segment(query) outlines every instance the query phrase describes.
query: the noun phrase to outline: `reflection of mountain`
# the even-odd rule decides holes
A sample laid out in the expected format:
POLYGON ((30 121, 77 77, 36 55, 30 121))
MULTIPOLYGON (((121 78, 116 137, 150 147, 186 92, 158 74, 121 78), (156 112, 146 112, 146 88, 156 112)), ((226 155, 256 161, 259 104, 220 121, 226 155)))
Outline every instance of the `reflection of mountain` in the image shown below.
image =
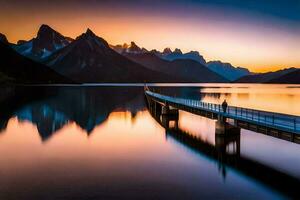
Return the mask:
POLYGON ((54 132, 55 132, 60 129, 66 124, 68 123, 68 120, 66 116, 65 116, 61 113, 56 111, 45 105, 38 105, 36 106, 29 106, 16 113, 17 116, 19 120, 26 120, 31 122, 37 125, 38 132, 39 132, 42 139, 45 140, 49 138, 52 134, 54 132))
POLYGON ((36 124, 41 137, 44 140, 48 139, 55 132, 60 129, 69 122, 74 122, 88 133, 91 133, 96 126, 104 122, 112 111, 116 110, 131 111, 133 116, 144 107, 142 97, 143 99, 143 92, 142 88, 127 88, 107 87, 103 88, 85 87, 67 87, 63 88, 46 88, 57 95, 39 102, 37 102, 27 105, 16 112, 18 119, 22 120, 26 120, 36 124))
POLYGON ((2 130, 5 130, 7 126, 8 122, 8 119, 0 119, 0 132, 2 132, 2 130))
POLYGON ((0 88, 0 122, 2 129, 6 129, 7 120, 8 122, 9 118, 13 116, 16 111, 20 109, 26 105, 31 103, 37 100, 38 99, 42 99, 52 95, 55 95, 54 91, 47 91, 43 89, 40 89, 40 87, 25 87, 21 86, 15 87, 5 87, 5 86, 0 88))

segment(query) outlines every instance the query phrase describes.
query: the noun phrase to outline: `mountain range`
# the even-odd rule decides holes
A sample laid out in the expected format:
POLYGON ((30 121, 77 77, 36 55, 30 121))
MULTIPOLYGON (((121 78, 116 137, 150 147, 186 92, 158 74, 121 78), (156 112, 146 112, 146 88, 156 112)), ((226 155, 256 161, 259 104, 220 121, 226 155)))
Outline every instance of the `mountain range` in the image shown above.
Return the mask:
MULTIPOLYGON (((274 72, 260 73, 255 74, 242 77, 241 78, 236 80, 235 82, 238 83, 278 83, 285 83, 290 81, 284 76, 286 75, 293 72, 294 72, 298 70, 297 68, 289 68, 280 70, 274 72), (282 77, 284 78, 281 78, 282 77)), ((298 79, 300 83, 300 75, 298 78, 298 79)))
MULTIPOLYGON (((299 77, 296 72, 289 75, 294 78, 289 80, 289 76, 285 76, 281 79, 277 78, 294 71, 298 69, 294 68, 288 68, 274 72, 260 73, 254 73, 250 72, 247 68, 239 67, 234 67, 229 63, 225 63, 221 61, 212 61, 206 62, 204 58, 197 51, 193 51, 183 54, 180 49, 176 49, 173 51, 169 48, 165 48, 163 52, 155 50, 148 51, 147 49, 140 47, 133 42, 132 41, 130 45, 126 44, 121 45, 111 46, 114 50, 132 60, 151 69, 159 71, 163 71, 165 73, 170 73, 174 75, 178 74, 187 75, 191 78, 194 74, 205 73, 201 72, 201 67, 206 66, 210 70, 232 82, 249 83, 295 83, 299 82, 299 77), (198 62, 198 64, 193 63, 192 61, 198 62), (169 72, 170 67, 173 71, 169 72), (199 67, 199 63, 203 65, 199 67), (182 65, 185 68, 181 68, 182 65), (170 61, 172 62, 165 62, 170 61)), ((206 80, 213 76, 211 75, 206 75, 204 79, 202 76, 200 81, 199 79, 198 82, 211 82, 211 80, 206 80)))
POLYGON ((123 53, 123 55, 135 62, 136 62, 152 70, 166 74, 174 77, 180 75, 181 79, 187 82, 198 82, 202 83, 207 82, 229 82, 225 78, 210 70, 205 66, 196 61, 189 59, 179 59, 172 61, 162 59, 152 52, 145 53, 137 54, 127 53, 123 53))
POLYGON ((248 69, 240 67, 235 67, 233 66, 229 63, 224 63, 220 61, 211 61, 205 64, 211 70, 223 76, 229 80, 232 81, 236 80, 242 77, 247 75, 251 75, 251 73, 248 69))
MULTIPOLYGON (((230 64, 219 61, 213 61, 207 62, 199 52, 195 51, 184 53, 178 48, 173 51, 169 48, 165 48, 162 53, 156 49, 149 51, 133 42, 129 44, 117 45, 110 45, 102 38, 96 35, 89 29, 75 39, 64 36, 47 25, 42 25, 39 29, 35 38, 28 41, 21 40, 14 44, 9 43, 5 35, 0 34, 1 49, 2 55, 11 55, 1 61, 0 78, 5 81, 28 82, 32 79, 32 82, 61 82, 65 80, 67 82, 90 83, 105 82, 227 82, 252 83, 257 82, 261 83, 278 81, 287 82, 286 78, 279 79, 279 77, 294 71, 294 68, 287 69, 274 72, 259 74, 251 73, 248 69, 240 67, 235 67, 230 64), (21 72, 27 69, 27 72, 21 72)), ((297 79, 297 72, 292 77, 297 79)))
POLYGON ((270 83, 277 83, 294 84, 300 84, 300 69, 297 69, 297 70, 287 73, 279 77, 273 79, 268 82, 270 83))
POLYGON ((63 75, 79 82, 142 82, 157 82, 180 81, 180 78, 174 78, 147 68, 132 61, 111 49, 108 44, 104 39, 97 36, 89 29, 85 33, 75 39, 71 44, 64 48, 55 52, 43 61, 44 63, 54 70, 63 75))
MULTIPOLYGON (((195 51, 191 51, 186 53, 182 53, 182 51, 177 48, 173 51, 169 48, 166 48, 161 52, 155 49, 150 51, 144 48, 140 47, 133 42, 129 45, 125 43, 122 45, 111 46, 114 50, 121 54, 127 55, 131 54, 131 58, 135 55, 149 53, 155 54, 158 57, 164 60, 170 61, 183 60, 192 60, 197 62, 211 70, 229 81, 233 81, 243 76, 250 74, 249 70, 245 68, 232 66, 230 63, 224 63, 220 61, 212 61, 207 63, 203 56, 199 52, 195 51)), ((201 81, 205 83, 205 80, 201 81)), ((188 62, 185 66, 189 64, 188 62)), ((139 63, 142 64, 144 63, 139 63)))
POLYGON ((42 64, 35 62, 30 59, 23 56, 19 54, 10 47, 8 43, 0 42, 0 53, 1 57, 0 62, 0 82, 4 82, 27 83, 72 83, 72 81, 59 74, 53 70, 42 64))
POLYGON ((162 58, 171 61, 173 61, 177 59, 190 59, 199 62, 199 63, 204 65, 206 64, 206 60, 203 57, 203 56, 198 53, 200 52, 195 51, 191 51, 183 54, 181 50, 177 48, 173 51, 169 48, 165 48, 163 52, 155 51, 154 49, 155 54, 162 58))
MULTIPOLYGON (((49 68, 71 80, 82 83, 109 82, 229 82, 226 79, 205 68, 204 70, 200 69, 195 71, 193 66, 189 66, 189 60, 187 64, 182 63, 180 69, 177 73, 173 73, 174 70, 155 70, 150 67, 144 65, 136 62, 121 54, 112 49, 110 45, 102 38, 97 36, 89 29, 74 40, 68 39, 46 25, 42 25, 39 30, 36 37, 31 40, 26 42, 22 41, 17 44, 12 46, 16 51, 25 56, 36 61, 41 62, 49 68), (192 72, 198 72, 198 75, 192 72), (61 41, 60 45, 57 44, 61 41)), ((125 53, 139 55, 140 52, 148 52, 133 43, 127 47, 125 53)), ((199 66, 198 62, 191 63, 199 66)))
POLYGON ((70 38, 64 36, 59 33, 47 25, 42 25, 39 29, 36 38, 30 39, 32 40, 26 41, 20 40, 17 44, 13 46, 14 49, 21 54, 30 58, 38 61, 50 55, 54 52, 66 46, 72 42, 73 40, 70 38))

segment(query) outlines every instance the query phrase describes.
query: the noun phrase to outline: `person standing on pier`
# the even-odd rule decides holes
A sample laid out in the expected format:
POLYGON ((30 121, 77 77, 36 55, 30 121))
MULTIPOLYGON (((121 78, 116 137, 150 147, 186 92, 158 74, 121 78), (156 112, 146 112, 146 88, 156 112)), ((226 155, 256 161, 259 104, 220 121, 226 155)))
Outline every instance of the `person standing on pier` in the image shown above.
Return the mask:
POLYGON ((228 105, 226 101, 226 99, 225 99, 222 104, 223 111, 225 114, 228 106, 228 105))

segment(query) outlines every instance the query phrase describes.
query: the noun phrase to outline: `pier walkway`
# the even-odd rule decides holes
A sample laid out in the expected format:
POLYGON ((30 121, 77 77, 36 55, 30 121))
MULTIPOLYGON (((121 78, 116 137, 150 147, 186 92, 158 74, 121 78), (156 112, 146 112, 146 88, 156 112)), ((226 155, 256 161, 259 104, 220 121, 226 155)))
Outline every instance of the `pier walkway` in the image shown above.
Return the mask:
POLYGON ((292 137, 291 140, 296 136, 298 140, 300 136, 300 117, 296 116, 278 113, 245 108, 232 106, 228 106, 226 112, 223 112, 222 106, 219 104, 208 103, 200 101, 176 97, 169 96, 147 90, 145 90, 146 97, 158 103, 164 107, 167 107, 167 110, 172 109, 177 109, 182 110, 196 114, 205 115, 211 118, 216 119, 230 119, 234 120, 234 124, 240 127, 261 132, 263 131, 283 134, 288 133, 287 137, 292 137))

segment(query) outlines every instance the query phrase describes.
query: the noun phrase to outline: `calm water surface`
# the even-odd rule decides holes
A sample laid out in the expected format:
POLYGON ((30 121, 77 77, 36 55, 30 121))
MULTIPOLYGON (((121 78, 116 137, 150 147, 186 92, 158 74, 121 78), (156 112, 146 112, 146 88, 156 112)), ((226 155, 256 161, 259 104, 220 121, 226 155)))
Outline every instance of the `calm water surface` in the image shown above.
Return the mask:
MULTIPOLYGON (((296 196, 288 190, 282 189, 286 185, 300 181, 300 145, 243 129, 239 138, 235 139, 222 150, 215 135, 215 121, 199 116, 180 111, 178 124, 179 130, 188 136, 182 136, 164 129, 147 109, 142 86, 116 86, 62 87, 32 87, 3 89, 1 97, 0 140, 0 199, 145 199, 268 199, 282 199, 296 196), (228 153, 233 160, 229 164, 223 161, 228 153), (274 175, 271 182, 266 179, 266 172, 274 175), (214 157, 210 152, 216 150, 218 154, 214 157), (241 152, 236 155, 237 143, 241 152), (188 135, 196 137, 191 140, 188 135)), ((161 91, 167 94, 202 100, 208 102, 221 102, 225 98, 232 105, 300 115, 300 88, 283 85, 209 85, 182 85, 158 87, 161 91)))

